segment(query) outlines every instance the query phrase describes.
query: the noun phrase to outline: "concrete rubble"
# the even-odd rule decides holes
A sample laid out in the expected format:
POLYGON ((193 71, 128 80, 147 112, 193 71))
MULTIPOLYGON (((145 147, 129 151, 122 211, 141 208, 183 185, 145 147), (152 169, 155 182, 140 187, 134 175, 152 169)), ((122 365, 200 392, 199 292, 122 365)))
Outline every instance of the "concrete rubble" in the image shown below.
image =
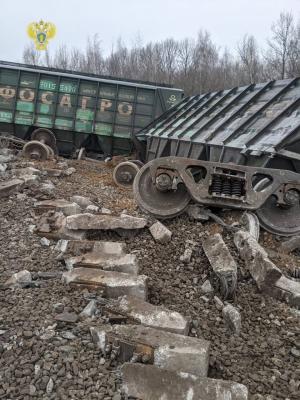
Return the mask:
POLYGON ((82 311, 80 314, 81 317, 92 317, 95 313, 97 309, 97 304, 95 300, 91 300, 82 311))
POLYGON ((146 326, 171 332, 184 335, 188 334, 190 325, 189 320, 177 312, 169 310, 161 306, 156 306, 147 302, 143 302, 139 299, 131 295, 127 295, 119 298, 116 302, 107 305, 106 309, 111 312, 125 316, 129 319, 146 326))
POLYGON ((271 262, 266 251, 261 247, 253 237, 253 236, 246 232, 242 231, 237 231, 234 236, 234 242, 242 258, 247 262, 247 266, 253 278, 256 282, 259 288, 262 289, 266 286, 270 285, 277 281, 282 275, 281 269, 277 268, 275 264, 271 262))
POLYGON ((289 253, 294 251, 295 250, 300 248, 300 236, 294 236, 282 242, 280 246, 280 251, 282 251, 285 253, 289 253))
POLYGON ((66 228, 73 230, 138 230, 143 228, 147 226, 147 221, 145 218, 141 218, 129 216, 124 215, 121 217, 110 215, 95 215, 87 213, 82 214, 73 215, 66 218, 66 228))
POLYGON ((0 183, 0 198, 7 197, 8 197, 13 194, 20 191, 24 185, 24 180, 20 179, 10 179, 12 180, 1 182, 0 183))
POLYGON ((116 342, 120 345, 120 350, 118 357, 122 363, 135 359, 140 362, 144 362, 152 364, 165 369, 194 375, 202 377, 206 377, 208 373, 209 355, 210 342, 199 338, 187 337, 180 335, 151 328, 140 325, 114 325, 110 327, 105 326, 99 327, 91 327, 90 330, 94 341, 104 354, 108 345, 112 345, 116 342))
POLYGON ((248 400, 248 390, 244 385, 229 381, 218 380, 206 378, 199 378, 194 375, 178 372, 171 371, 159 368, 153 365, 148 365, 125 363, 122 368, 123 385, 123 389, 126 395, 145 400, 155 400, 159 399, 168 400, 192 400, 196 399, 207 400, 248 400))
POLYGON ((234 242, 239 252, 241 257, 246 263, 252 277, 255 281, 259 289, 273 297, 277 298, 284 301, 293 306, 300 308, 300 281, 296 281, 283 275, 281 270, 270 260, 267 253, 256 241, 249 233, 242 231, 237 231, 234 236, 234 242))
POLYGON ((70 201, 75 203, 79 205, 82 209, 86 209, 87 207, 91 205, 93 206, 95 204, 88 198, 83 196, 77 195, 70 197, 70 201))
POLYGON ((125 249, 125 244, 118 242, 92 241, 67 241, 66 245, 65 245, 63 258, 68 265, 76 266, 93 267, 109 271, 116 271, 138 275, 139 270, 137 258, 135 254, 126 254, 125 249), (72 254, 78 254, 73 257, 72 254))
POLYGON ((196 204, 193 204, 188 206, 185 212, 191 220, 194 220, 204 222, 208 221, 210 218, 210 216, 208 214, 207 209, 201 206, 196 204))
POLYGON ((34 205, 36 210, 36 212, 41 214, 46 212, 50 210, 55 210, 53 211, 61 212, 66 216, 75 215, 73 214, 78 214, 82 211, 80 207, 77 203, 73 202, 69 202, 63 199, 57 199, 55 200, 46 200, 38 202, 37 201, 34 205))
POLYGON ((124 295, 133 295, 140 299, 145 300, 147 297, 147 277, 143 275, 136 276, 132 274, 110 271, 105 271, 93 268, 89 268, 79 267, 80 268, 75 268, 70 271, 64 273, 62 277, 63 282, 70 285, 75 286, 91 288, 95 289, 99 288, 104 290, 104 295, 109 298, 117 298, 124 295))
POLYGON ((170 242, 172 236, 172 232, 164 225, 160 222, 158 221, 152 225, 149 229, 151 234, 156 242, 163 244, 170 242))
MULTIPOLYGON (((244 214, 243 230, 234 233, 209 222, 209 211, 197 205, 189 206, 189 214, 167 222, 168 227, 157 221, 147 230, 148 219, 138 217, 134 203, 116 188, 84 175, 84 169, 101 175, 101 164, 78 167, 78 161, 37 163, 19 162, 8 164, 1 175, 0 192, 1 202, 0 213, 4 256, 0 268, 3 273, 1 287, 2 316, 0 352, 4 372, 0 389, 0 398, 97 398, 121 400, 123 394, 146 400, 197 400, 248 400, 247 385, 253 399, 275 397, 298 398, 300 383, 298 367, 300 353, 295 322, 300 304, 300 281, 289 277, 279 261, 282 271, 268 258, 267 252, 258 242, 257 220, 248 213, 244 214), (229 285, 236 281, 238 267, 243 274, 232 305, 221 300, 224 281, 229 285), (257 292, 254 281, 262 292, 289 304, 279 304, 257 292), (122 239, 123 232, 139 232, 135 238, 122 239), (231 248, 233 235, 239 255, 231 248), (221 290, 213 274, 219 278, 221 290), (224 230, 223 237, 215 233, 224 230), (118 373, 122 367, 122 380, 118 373)), ((299 247, 299 238, 295 237, 283 242, 280 248, 286 255, 299 247)), ((259 240, 266 245, 265 235, 259 240)), ((111 174, 105 170, 105 180, 111 174)), ((229 226, 238 227, 238 221, 229 226)))
POLYGON ((30 272, 26 270, 22 270, 22 271, 15 273, 7 280, 5 281, 4 285, 5 287, 14 288, 24 288, 30 285, 32 281, 31 273, 30 272))
POLYGON ((219 279, 221 284, 222 295, 225 299, 229 297, 233 297, 236 288, 237 276, 237 265, 223 239, 221 235, 219 233, 209 236, 202 241, 202 245, 206 256, 207 257, 214 272, 219 279))
POLYGON ((255 213, 248 212, 244 212, 240 221, 240 225, 242 225, 243 229, 247 232, 257 241, 259 240, 260 230, 260 226, 258 218, 255 213))
POLYGON ((39 218, 36 229, 36 233, 41 236, 44 236, 50 239, 59 240, 59 239, 72 240, 82 240, 86 238, 86 231, 82 230, 74 230, 66 228, 66 218, 62 212, 50 211, 39 218))
POLYGON ((239 335, 241 330, 241 317, 240 313, 235 307, 230 304, 227 304, 223 309, 222 311, 223 317, 227 326, 229 330, 235 334, 239 335))
POLYGON ((187 264, 191 261, 191 259, 193 252, 195 249, 197 245, 197 243, 193 241, 189 240, 186 240, 185 245, 185 249, 184 253, 180 256, 180 261, 187 264))

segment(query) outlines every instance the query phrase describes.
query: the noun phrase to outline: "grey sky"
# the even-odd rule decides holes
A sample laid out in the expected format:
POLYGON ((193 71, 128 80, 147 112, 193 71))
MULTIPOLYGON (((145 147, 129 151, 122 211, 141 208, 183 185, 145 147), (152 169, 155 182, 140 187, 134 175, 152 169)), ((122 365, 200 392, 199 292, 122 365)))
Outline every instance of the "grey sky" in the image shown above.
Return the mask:
POLYGON ((54 22, 57 27, 57 34, 50 44, 50 54, 60 44, 65 43, 69 46, 84 48, 88 37, 98 32, 104 51, 108 51, 120 35, 129 46, 139 34, 144 42, 161 40, 171 36, 177 39, 188 37, 195 37, 200 29, 205 29, 210 32, 215 43, 223 47, 235 50, 237 41, 246 33, 254 34, 262 46, 270 32, 270 27, 273 21, 277 19, 281 11, 291 11, 297 21, 300 17, 300 0, 52 0, 48 1, 34 0, 23 0, 13 1, 1 0, 0 29, 0 60, 21 61, 23 48, 31 40, 27 37, 26 30, 28 23, 42 19, 54 22))

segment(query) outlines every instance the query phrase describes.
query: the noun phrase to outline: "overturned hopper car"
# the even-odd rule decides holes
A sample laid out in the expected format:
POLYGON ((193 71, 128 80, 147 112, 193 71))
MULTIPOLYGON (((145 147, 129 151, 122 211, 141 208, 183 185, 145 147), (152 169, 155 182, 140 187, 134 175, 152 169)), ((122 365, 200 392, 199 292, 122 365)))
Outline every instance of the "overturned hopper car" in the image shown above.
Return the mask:
POLYGON ((181 100, 183 95, 182 90, 165 85, 148 84, 140 81, 124 81, 120 79, 42 67, 37 67, 0 61, 0 130, 2 134, 12 134, 22 139, 29 140, 36 129, 42 128, 34 138, 42 139, 50 145, 56 142, 59 153, 63 155, 71 155, 78 149, 83 147, 93 153, 106 155, 131 154, 133 147, 133 141, 135 134, 164 112, 181 100))
POLYGON ((136 199, 142 208, 160 218, 167 218, 182 213, 191 199, 200 203, 220 207, 255 210, 262 226, 274 233, 285 235, 300 234, 300 78, 287 80, 274 81, 189 97, 184 99, 143 130, 138 136, 144 147, 144 152, 141 157, 146 164, 137 174, 134 185, 136 199))

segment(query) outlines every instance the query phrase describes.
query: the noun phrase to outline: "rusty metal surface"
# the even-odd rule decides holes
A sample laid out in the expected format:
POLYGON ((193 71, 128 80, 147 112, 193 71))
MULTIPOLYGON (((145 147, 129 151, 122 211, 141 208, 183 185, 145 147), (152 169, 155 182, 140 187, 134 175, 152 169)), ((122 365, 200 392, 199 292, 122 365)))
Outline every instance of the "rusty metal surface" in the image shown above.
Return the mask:
POLYGON ((300 77, 291 80, 274 81, 246 86, 223 91, 186 98, 141 132, 139 138, 147 137, 147 148, 146 161, 165 156, 175 156, 237 164, 287 169, 300 172, 300 77))
POLYGON ((136 201, 143 210, 161 219, 173 217, 180 214, 185 210, 191 199, 200 204, 224 208, 256 210, 259 218, 265 228, 278 234, 286 235, 297 234, 300 229, 300 206, 299 202, 300 182, 300 175, 292 171, 213 162, 174 157, 164 157, 153 160, 145 165, 139 172, 136 177, 133 188, 136 201))
MULTIPOLYGON (((284 194, 289 190, 293 188, 300 190, 300 176, 292 171, 279 170, 220 163, 195 160, 185 158, 167 157, 154 160, 143 167, 140 171, 134 183, 134 193, 139 204, 143 208, 148 205, 143 203, 143 193, 147 191, 147 187, 149 183, 149 179, 144 179, 150 177, 152 185, 157 187, 157 179, 160 174, 170 175, 171 179, 171 186, 165 192, 175 193, 179 184, 183 183, 192 199, 201 204, 214 205, 220 207, 226 207, 238 209, 257 209, 265 203, 269 196, 276 193, 283 204, 284 202, 284 194), (264 176, 270 178, 271 181, 268 187, 261 191, 255 191, 253 186, 254 176, 264 176), (197 182, 195 182, 195 177, 188 171, 193 168, 198 168, 205 176, 197 182), (221 191, 217 191, 218 188, 214 187, 215 178, 221 178, 222 182, 221 191), (239 193, 234 193, 234 182, 240 183, 240 189, 239 193), (230 191, 227 193, 226 182, 230 183, 230 191)), ((161 190, 156 191, 160 193, 165 193, 161 190)), ((151 212, 151 208, 147 211, 151 212)))

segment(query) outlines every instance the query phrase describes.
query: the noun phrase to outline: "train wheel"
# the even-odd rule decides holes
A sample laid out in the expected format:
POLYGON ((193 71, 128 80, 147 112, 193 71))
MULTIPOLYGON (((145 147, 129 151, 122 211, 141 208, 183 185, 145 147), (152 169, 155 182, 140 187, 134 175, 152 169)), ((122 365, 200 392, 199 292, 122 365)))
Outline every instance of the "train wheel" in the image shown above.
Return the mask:
POLYGON ((113 179, 115 183, 119 186, 124 188, 128 188, 132 187, 135 177, 137 174, 140 168, 136 163, 129 161, 125 161, 127 162, 122 162, 115 167, 113 173, 113 179))
POLYGON ((27 158, 33 159, 36 160, 44 161, 48 159, 50 155, 50 151, 48 146, 45 144, 39 141, 30 141, 25 144, 23 148, 23 155, 27 158))
POLYGON ((175 190, 159 190, 155 182, 153 182, 150 172, 150 167, 146 164, 138 173, 133 184, 133 190, 136 201, 142 210, 149 213, 159 219, 168 219, 182 214, 188 205, 191 199, 190 194, 188 193, 184 184, 178 184, 177 189, 175 190))

